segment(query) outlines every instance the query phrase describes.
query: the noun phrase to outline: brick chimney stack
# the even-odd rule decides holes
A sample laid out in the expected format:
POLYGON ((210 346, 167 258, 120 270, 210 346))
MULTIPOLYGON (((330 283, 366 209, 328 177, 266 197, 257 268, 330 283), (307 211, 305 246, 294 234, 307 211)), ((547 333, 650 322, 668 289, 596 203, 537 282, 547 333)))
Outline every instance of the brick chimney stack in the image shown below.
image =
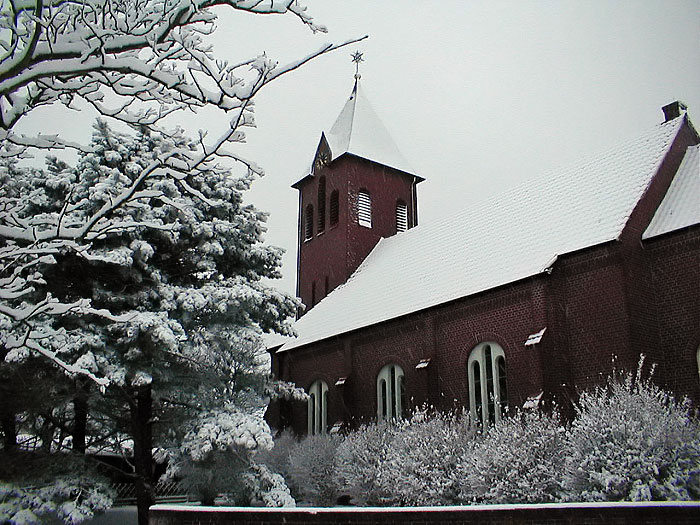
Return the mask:
POLYGON ((680 116, 687 108, 685 104, 679 101, 675 101, 661 108, 664 113, 665 119, 664 123, 676 118, 680 116))

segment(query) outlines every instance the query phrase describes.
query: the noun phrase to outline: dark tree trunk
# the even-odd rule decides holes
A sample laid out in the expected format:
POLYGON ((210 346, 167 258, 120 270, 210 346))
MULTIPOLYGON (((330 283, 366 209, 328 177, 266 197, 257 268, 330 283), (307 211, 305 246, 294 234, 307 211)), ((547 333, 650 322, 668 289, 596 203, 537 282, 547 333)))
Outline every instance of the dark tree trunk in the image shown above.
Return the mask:
POLYGON ((3 406, 0 407, 0 427, 3 433, 3 448, 5 452, 14 452, 17 448, 17 431, 15 421, 15 415, 3 401, 3 406))
POLYGON ((132 435, 134 446, 135 484, 139 525, 148 525, 148 509, 154 503, 153 482, 152 435, 152 400, 150 385, 136 389, 135 396, 130 408, 131 416, 132 435))
POLYGON ((77 392, 73 400, 74 414, 74 421, 72 429, 72 433, 73 451, 84 454, 86 449, 86 436, 88 409, 88 387, 85 383, 79 382, 77 386, 77 392))

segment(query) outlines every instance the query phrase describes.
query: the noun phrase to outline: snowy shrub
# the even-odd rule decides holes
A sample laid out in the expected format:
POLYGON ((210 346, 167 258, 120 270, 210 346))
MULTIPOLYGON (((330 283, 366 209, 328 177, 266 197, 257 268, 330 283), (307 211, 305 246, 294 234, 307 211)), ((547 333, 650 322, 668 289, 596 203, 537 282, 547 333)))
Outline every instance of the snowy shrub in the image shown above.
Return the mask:
POLYGON ((97 513, 103 512, 112 505, 111 493, 106 485, 99 482, 92 481, 85 477, 62 477, 50 482, 46 482, 39 488, 23 488, 10 484, 0 482, 0 522, 16 525, 43 523, 52 518, 57 518, 67 524, 76 524, 93 517, 97 513))
POLYGON ((536 411, 522 411, 514 414, 487 428, 483 434, 466 447, 460 463, 460 471, 463 477, 461 485, 460 498, 464 503, 529 503, 555 501, 559 490, 559 475, 562 465, 562 444, 565 432, 556 413, 551 415, 536 411))
POLYGON ((564 498, 571 501, 666 500, 696 500, 700 498, 700 426, 687 403, 678 403, 669 393, 641 377, 641 364, 636 374, 617 374, 611 377, 606 385, 583 393, 576 407, 576 416, 567 435, 565 446, 567 453, 563 482, 565 491, 564 498))
POLYGON ((272 448, 267 450, 261 450, 256 456, 256 463, 263 464, 268 467, 271 471, 282 475, 290 484, 289 465, 289 459, 293 449, 296 445, 298 440, 291 431, 285 430, 274 439, 274 444, 272 448))
POLYGON ((392 505, 420 506, 433 505, 453 505, 458 503, 460 474, 457 468, 464 449, 474 438, 474 429, 467 415, 448 415, 437 413, 429 416, 424 412, 417 412, 409 422, 401 424, 397 429, 386 455, 385 463, 379 474, 379 483, 384 494, 391 494, 391 499, 385 502, 392 505))
POLYGON ((267 507, 295 507, 296 503, 289 490, 282 476, 271 471, 267 466, 260 464, 254 464, 252 467, 252 472, 246 475, 245 479, 251 496, 251 503, 261 503, 267 507))
POLYGON ((399 427, 383 423, 365 425, 347 435, 337 449, 335 480, 340 496, 349 496, 359 505, 384 505, 394 498, 393 491, 388 491, 381 484, 381 473, 386 468, 388 456, 395 436, 401 431, 399 427))
POLYGON ((293 494, 297 501, 317 506, 331 506, 335 504, 338 496, 338 489, 334 479, 335 461, 337 450, 341 442, 340 436, 327 434, 310 436, 298 442, 292 447, 288 458, 287 479, 293 494))

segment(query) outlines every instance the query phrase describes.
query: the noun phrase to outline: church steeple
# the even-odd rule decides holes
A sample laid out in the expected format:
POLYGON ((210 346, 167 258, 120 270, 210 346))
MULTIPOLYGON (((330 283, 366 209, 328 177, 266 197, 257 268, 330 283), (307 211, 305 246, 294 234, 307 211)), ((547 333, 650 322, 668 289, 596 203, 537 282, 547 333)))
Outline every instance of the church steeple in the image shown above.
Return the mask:
MULTIPOLYGON (((356 269, 380 239, 408 229, 417 224, 416 184, 424 179, 415 174, 366 98, 360 86, 358 70, 351 94, 329 132, 322 133, 309 174, 293 185, 299 192, 299 229, 297 294, 305 304, 307 311, 335 288, 345 282, 356 269)), ((356 52, 353 59, 357 66, 362 59, 356 52)))

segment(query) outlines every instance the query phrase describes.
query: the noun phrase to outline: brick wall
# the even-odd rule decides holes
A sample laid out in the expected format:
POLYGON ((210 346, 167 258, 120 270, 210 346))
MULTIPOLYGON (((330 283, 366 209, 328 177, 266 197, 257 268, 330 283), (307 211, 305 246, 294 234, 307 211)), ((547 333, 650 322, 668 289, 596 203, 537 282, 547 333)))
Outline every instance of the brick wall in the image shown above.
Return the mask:
POLYGON ((149 516, 151 525, 220 525, 234 523, 244 525, 273 524, 302 525, 335 523, 366 525, 405 524, 418 525, 456 523, 462 524, 555 525, 606 525, 611 523, 644 525, 649 524, 697 524, 700 513, 700 503, 674 503, 648 503, 644 504, 614 503, 556 505, 504 505, 436 508, 412 508, 365 509, 357 508, 323 509, 274 509, 183 507, 159 505, 150 508, 149 516))
POLYGON ((416 224, 415 211, 411 204, 415 201, 414 177, 388 167, 347 154, 328 165, 318 169, 314 177, 307 177, 295 185, 300 192, 299 250, 298 281, 297 293, 309 310, 312 306, 312 283, 316 283, 316 303, 325 296, 325 278, 329 279, 329 292, 346 281, 382 237, 387 237, 395 234, 395 208, 398 198, 408 204, 408 225, 416 224), (360 188, 370 192, 372 204, 372 229, 358 225, 356 214, 356 199, 360 188), (318 190, 319 178, 326 177, 326 219, 324 232, 318 232, 318 190), (314 206, 314 234, 310 240, 304 240, 303 211, 309 203, 314 206), (330 227, 330 195, 335 190, 339 191, 339 217, 337 225, 330 227))
POLYGON ((659 322, 659 346, 661 354, 658 373, 660 378, 667 387, 676 392, 686 394, 694 400, 696 406, 700 405, 700 379, 698 372, 697 352, 700 348, 700 227, 696 226, 658 238, 645 241, 645 252, 649 262, 651 279, 654 290, 654 300, 659 322))

